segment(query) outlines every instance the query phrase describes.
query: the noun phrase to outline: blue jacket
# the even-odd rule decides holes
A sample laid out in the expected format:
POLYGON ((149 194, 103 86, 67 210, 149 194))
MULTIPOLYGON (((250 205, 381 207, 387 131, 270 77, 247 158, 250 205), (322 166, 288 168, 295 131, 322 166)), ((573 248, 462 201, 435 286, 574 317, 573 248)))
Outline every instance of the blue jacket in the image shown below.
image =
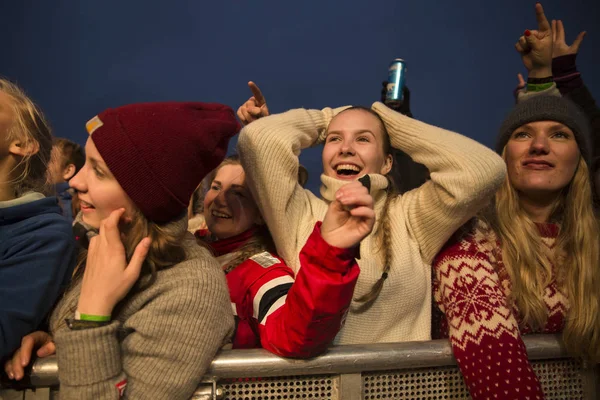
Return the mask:
POLYGON ((41 199, 0 209, 0 359, 10 354, 19 347, 22 337, 37 329, 51 309, 64 287, 68 283, 74 266, 76 248, 71 226, 68 220, 62 216, 56 197, 46 197, 41 199))

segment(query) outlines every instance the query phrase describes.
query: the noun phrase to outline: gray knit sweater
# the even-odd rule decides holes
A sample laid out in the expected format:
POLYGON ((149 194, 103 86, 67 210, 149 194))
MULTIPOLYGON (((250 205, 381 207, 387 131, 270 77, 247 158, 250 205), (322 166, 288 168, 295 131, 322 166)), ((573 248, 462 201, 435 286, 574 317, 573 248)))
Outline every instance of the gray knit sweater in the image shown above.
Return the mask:
POLYGON ((53 312, 50 322, 57 348, 61 399, 90 399, 99 400, 120 398, 119 390, 126 381, 126 388, 121 398, 138 399, 189 399, 219 348, 229 340, 233 330, 233 319, 225 276, 209 251, 197 245, 190 234, 185 243, 187 257, 186 261, 158 272, 156 281, 148 288, 128 296, 115 310, 112 323, 104 327, 75 331, 71 331, 64 322, 64 318, 72 318, 77 304, 81 286, 81 280, 69 290, 53 312))

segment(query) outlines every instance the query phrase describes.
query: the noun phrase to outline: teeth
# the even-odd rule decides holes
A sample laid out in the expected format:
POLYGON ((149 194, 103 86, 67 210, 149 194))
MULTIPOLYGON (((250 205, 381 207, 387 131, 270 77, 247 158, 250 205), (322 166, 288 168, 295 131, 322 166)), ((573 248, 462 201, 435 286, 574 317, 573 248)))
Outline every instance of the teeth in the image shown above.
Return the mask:
POLYGON ((341 164, 337 166, 337 171, 344 170, 349 170, 353 171, 360 172, 360 168, 357 167, 357 166, 350 164, 341 164))
POLYGON ((219 218, 232 218, 229 215, 215 211, 212 211, 212 215, 219 218))
POLYGON ((81 207, 82 206, 83 206, 87 208, 93 208, 93 205, 82 200, 80 200, 81 207))

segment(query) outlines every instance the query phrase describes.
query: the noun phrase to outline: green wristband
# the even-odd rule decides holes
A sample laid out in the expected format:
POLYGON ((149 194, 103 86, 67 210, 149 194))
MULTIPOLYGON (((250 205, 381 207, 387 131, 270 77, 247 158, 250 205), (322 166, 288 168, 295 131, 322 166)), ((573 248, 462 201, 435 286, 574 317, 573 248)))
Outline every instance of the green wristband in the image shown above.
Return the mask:
POLYGON ((108 322, 111 320, 111 316, 102 316, 86 314, 79 313, 77 319, 84 321, 99 322, 108 322))

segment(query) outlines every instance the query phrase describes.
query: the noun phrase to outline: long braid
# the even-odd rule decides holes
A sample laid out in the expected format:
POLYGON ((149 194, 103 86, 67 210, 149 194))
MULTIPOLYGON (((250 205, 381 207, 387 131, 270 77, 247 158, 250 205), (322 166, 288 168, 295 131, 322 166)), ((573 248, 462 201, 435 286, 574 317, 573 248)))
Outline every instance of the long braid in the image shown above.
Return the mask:
POLYGON ((397 193, 392 180, 388 176, 388 187, 385 201, 381 215, 382 220, 375 234, 380 239, 380 246, 378 252, 383 250, 383 271, 381 276, 375 283, 369 292, 362 296, 353 300, 364 304, 359 308, 363 311, 370 307, 372 304, 378 297, 388 276, 388 273, 391 267, 391 226, 390 221, 388 217, 388 213, 391 202, 397 193))

